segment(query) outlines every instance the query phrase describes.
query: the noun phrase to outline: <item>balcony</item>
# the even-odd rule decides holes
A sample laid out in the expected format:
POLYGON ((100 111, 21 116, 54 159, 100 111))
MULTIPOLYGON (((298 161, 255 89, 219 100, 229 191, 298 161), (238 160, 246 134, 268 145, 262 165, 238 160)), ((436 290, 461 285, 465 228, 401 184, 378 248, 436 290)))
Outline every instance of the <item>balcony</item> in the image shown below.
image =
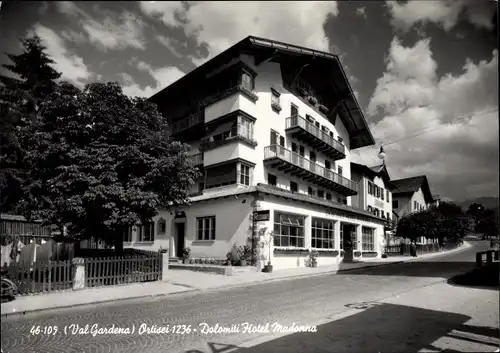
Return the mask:
POLYGON ((201 111, 191 115, 188 117, 174 123, 170 126, 170 131, 171 135, 174 135, 178 133, 186 130, 199 124, 203 124, 204 122, 204 111, 201 111))
POLYGON ((214 133, 210 138, 204 138, 201 142, 200 146, 200 150, 207 151, 230 143, 235 142, 242 142, 253 147, 257 146, 257 142, 253 138, 253 132, 250 131, 241 127, 241 125, 232 126, 233 122, 229 122, 218 127, 217 131, 224 131, 221 133, 214 133))
POLYGON ((202 151, 201 153, 195 154, 188 157, 192 160, 194 166, 202 166, 204 161, 204 155, 202 151))
POLYGON ((336 191, 347 196, 352 196, 358 193, 357 183, 339 175, 336 173, 308 160, 301 156, 279 145, 271 145, 264 148, 264 162, 268 165, 286 173, 289 173, 304 180, 309 181, 324 187, 324 188, 336 191))
POLYGON ((295 115, 286 119, 286 131, 291 134, 291 136, 317 150, 323 153, 330 158, 334 160, 337 160, 345 158, 345 146, 311 123, 299 115, 295 115))

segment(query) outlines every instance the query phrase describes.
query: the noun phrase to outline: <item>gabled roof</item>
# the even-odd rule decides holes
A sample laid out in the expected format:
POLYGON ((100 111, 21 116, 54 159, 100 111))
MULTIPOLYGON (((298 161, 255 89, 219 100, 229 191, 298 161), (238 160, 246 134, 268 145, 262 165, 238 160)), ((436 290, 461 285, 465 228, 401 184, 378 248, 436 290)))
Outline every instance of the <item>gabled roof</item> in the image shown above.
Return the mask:
POLYGON ((419 176, 402 179, 394 180, 392 182, 396 187, 392 194, 399 194, 412 193, 416 192, 421 188, 424 195, 425 201, 429 203, 434 201, 429 185, 426 175, 421 175, 423 176, 419 176))
POLYGON ((383 164, 377 166, 371 167, 357 163, 351 162, 351 169, 358 172, 363 175, 368 177, 373 178, 377 176, 383 179, 385 184, 388 189, 393 190, 395 187, 390 179, 386 166, 383 164))
MULTIPOLYGON (((259 62, 270 61, 275 62, 296 61, 300 73, 305 66, 321 68, 322 74, 316 75, 322 80, 326 80, 332 87, 332 96, 340 97, 339 109, 338 114, 350 136, 350 150, 376 144, 363 113, 348 81, 347 76, 337 55, 258 37, 249 36, 242 40, 184 76, 180 79, 148 99, 158 104, 169 101, 175 101, 177 96, 185 95, 192 90, 193 85, 200 81, 205 80, 208 74, 222 67, 226 66, 242 54, 252 55, 259 62)), ((328 108, 333 109, 333 106, 328 108)))

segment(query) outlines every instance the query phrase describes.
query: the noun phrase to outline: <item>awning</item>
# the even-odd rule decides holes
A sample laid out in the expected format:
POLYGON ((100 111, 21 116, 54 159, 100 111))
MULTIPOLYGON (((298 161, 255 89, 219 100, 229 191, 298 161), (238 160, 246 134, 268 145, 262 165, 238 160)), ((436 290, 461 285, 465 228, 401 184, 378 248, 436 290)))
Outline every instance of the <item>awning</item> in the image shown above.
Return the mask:
POLYGON ((234 127, 236 126, 236 121, 230 121, 225 123, 211 127, 210 127, 206 134, 209 138, 229 130, 234 127))

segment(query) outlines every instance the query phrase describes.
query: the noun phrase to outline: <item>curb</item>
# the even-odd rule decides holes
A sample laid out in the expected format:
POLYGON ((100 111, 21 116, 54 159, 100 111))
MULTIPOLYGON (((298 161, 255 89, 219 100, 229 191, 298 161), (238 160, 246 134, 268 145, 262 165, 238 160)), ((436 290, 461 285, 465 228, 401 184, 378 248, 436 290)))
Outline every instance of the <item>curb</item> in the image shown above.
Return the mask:
MULTIPOLYGON (((47 311, 80 307, 88 305, 95 305, 120 302, 128 300, 133 300, 145 298, 155 298, 169 296, 177 296, 181 294, 189 293, 222 291, 228 289, 232 289, 257 285, 259 284, 284 281, 307 277, 315 277, 339 274, 346 273, 358 270, 369 268, 385 266, 396 265, 408 262, 423 260, 426 259, 422 257, 420 258, 414 258, 398 261, 388 262, 390 263, 383 262, 355 268, 344 269, 321 272, 322 273, 312 273, 296 275, 279 278, 268 278, 258 281, 238 284, 213 287, 204 289, 171 282, 171 284, 185 287, 189 289, 167 293, 162 293, 150 295, 145 295, 101 301, 100 300, 91 302, 67 305, 50 308, 35 309, 33 310, 5 313, 1 313, 1 317, 21 316, 30 313, 42 312, 47 311)), ((434 256, 435 257, 465 250, 471 247, 471 246, 468 242, 469 246, 444 252, 438 255, 434 256)))
POLYGON ((20 311, 5 313, 1 313, 1 318, 16 316, 20 316, 33 313, 51 311, 55 311, 61 309, 75 308, 90 305, 113 303, 144 298, 153 298, 176 295, 175 296, 186 293, 200 292, 200 289, 187 289, 189 290, 178 291, 167 293, 162 293, 150 295, 141 295, 132 297, 112 299, 103 301, 99 300, 86 303, 82 303, 67 305, 59 306, 51 308, 33 309, 35 310, 20 311))

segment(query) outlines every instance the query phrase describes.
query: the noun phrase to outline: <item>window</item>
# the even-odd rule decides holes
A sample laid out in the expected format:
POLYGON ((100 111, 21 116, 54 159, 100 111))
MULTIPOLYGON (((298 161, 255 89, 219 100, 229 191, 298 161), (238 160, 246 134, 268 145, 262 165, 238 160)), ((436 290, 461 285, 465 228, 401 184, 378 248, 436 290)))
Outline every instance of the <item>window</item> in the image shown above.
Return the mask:
POLYGON ((387 215, 386 216, 387 220, 391 220, 390 213, 388 212, 386 212, 387 215))
POLYGON ((197 240, 215 240, 216 234, 216 217, 214 216, 210 216, 208 217, 197 217, 197 240))
POLYGON ((268 175, 268 184, 274 186, 278 185, 277 184, 277 177, 275 175, 269 174, 268 175))
POLYGON ((315 124, 315 119, 311 116, 308 114, 306 114, 305 117, 306 117, 306 121, 307 121, 312 124, 315 124))
POLYGON ((321 198, 324 198, 324 191, 322 190, 318 190, 317 192, 317 196, 321 198))
POLYGON ((242 116, 238 116, 238 135, 246 138, 250 140, 253 140, 254 136, 254 122, 250 119, 246 117, 242 116))
POLYGON ((297 192, 298 190, 298 184, 295 182, 291 181, 290 184, 290 190, 293 192, 297 192))
POLYGON ((123 242, 132 242, 132 234, 133 228, 134 227, 130 226, 125 228, 123 235, 123 242))
POLYGON ((337 201, 342 204, 347 204, 347 199, 342 197, 338 197, 337 201))
POLYGON ((392 203, 392 207, 393 209, 397 209, 399 208, 399 204, 398 200, 393 200, 392 203))
POLYGON ((376 185, 375 184, 376 197, 379 198, 380 198, 380 188, 376 185))
POLYGON ((416 201, 414 201, 414 210, 417 210, 418 209, 418 205, 416 201))
POLYGON ((166 232, 166 221, 162 218, 161 217, 158 221, 158 228, 157 230, 158 234, 165 234, 166 232))
POLYGON ((280 102, 280 93, 273 89, 271 89, 271 94, 272 92, 271 99, 271 104, 273 108, 276 108, 281 109, 280 102))
POLYGON ((243 164, 239 164, 239 183, 244 185, 249 186, 250 184, 250 177, 251 167, 248 166, 243 164))
POLYGON ((341 144, 343 141, 342 137, 338 136, 338 140, 341 144))
POLYGON ((285 140, 284 136, 280 136, 279 140, 280 144, 280 146, 284 147, 285 145, 285 140))
POLYGON ((315 194, 315 189, 311 188, 313 187, 308 187, 308 195, 310 196, 314 196, 315 194))
POLYGON ((329 135, 332 139, 334 139, 334 135, 333 131, 331 131, 330 130, 329 135))
POLYGON ((254 89, 254 78, 248 72, 244 71, 243 70, 242 77, 242 86, 246 89, 250 91, 253 91, 254 89))
POLYGON ((314 124, 316 128, 320 129, 320 123, 316 121, 314 124))
POLYGON ((238 168, 236 163, 231 163, 207 169, 206 172, 206 183, 205 188, 208 189, 228 185, 232 185, 237 183, 238 179, 238 168))
POLYGON ((279 134, 275 131, 271 130, 270 135, 270 145, 277 145, 278 143, 278 138, 279 134))
POLYGON ((373 186, 374 188, 373 182, 372 184, 369 180, 368 182, 368 193, 369 195, 373 195, 374 193, 373 186))
POLYGON ((305 150, 304 146, 299 146, 299 155, 303 157, 305 156, 305 150))
POLYGON ((313 218, 311 225, 311 247, 319 249, 334 249, 334 227, 335 221, 313 218))
POLYGON ((382 187, 381 189, 381 193, 380 197, 381 195, 381 200, 384 200, 384 191, 385 191, 382 187))
POLYGON ((292 152, 297 153, 298 147, 297 149, 297 144, 294 142, 292 142, 291 146, 292 152))
POLYGON ((374 251, 374 228, 362 227, 362 250, 365 251, 374 251))
POLYGON ((326 193, 326 200, 327 200, 331 201, 332 199, 332 194, 330 193, 326 193))
POLYGON ((275 212, 274 217, 274 246, 281 247, 298 247, 303 248, 305 245, 304 237, 305 239, 304 224, 305 217, 303 216, 280 213, 281 212, 275 212))
POLYGON ((298 107, 292 103, 291 106, 291 116, 297 116, 299 113, 298 107))
POLYGON ((367 208, 367 211, 371 213, 373 212, 373 210, 372 206, 369 205, 367 208))
POLYGON ((338 172, 339 176, 342 176, 343 174, 343 168, 340 166, 338 166, 338 172))
POLYGON ((309 157, 310 161, 315 162, 316 162, 316 156, 315 152, 311 151, 309 153, 309 157))
POLYGON ((325 160, 325 169, 330 170, 331 168, 331 164, 329 160, 325 160))
POLYGON ((154 223, 148 223, 150 224, 138 225, 137 228, 137 238, 139 242, 150 242, 154 241, 154 223))
POLYGON ((375 216, 380 217, 380 210, 376 208, 375 209, 375 216))
POLYGON ((390 195, 389 190, 386 190, 386 199, 389 204, 390 201, 390 195))

